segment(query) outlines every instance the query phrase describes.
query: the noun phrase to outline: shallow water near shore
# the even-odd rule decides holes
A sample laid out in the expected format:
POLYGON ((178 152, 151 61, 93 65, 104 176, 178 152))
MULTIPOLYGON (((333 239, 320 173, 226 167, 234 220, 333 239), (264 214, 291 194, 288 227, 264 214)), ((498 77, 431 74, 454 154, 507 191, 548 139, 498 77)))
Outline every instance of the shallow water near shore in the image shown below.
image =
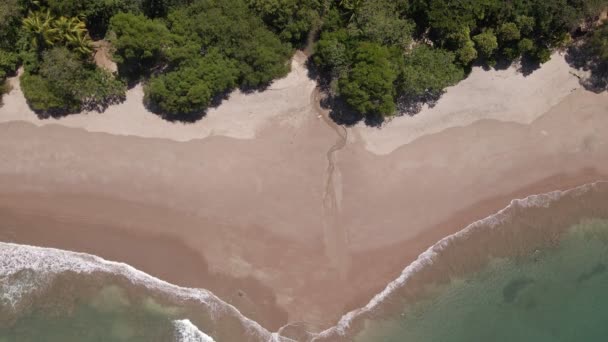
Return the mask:
POLYGON ((108 261, 91 255, 37 247, 0 243, 0 342, 17 341, 46 341, 50 342, 103 341, 115 342, 126 341, 140 342, 225 341, 268 341, 274 339, 273 335, 258 324, 241 315, 236 309, 205 290, 179 287, 150 276, 127 265, 108 261))
POLYGON ((391 283, 366 306, 345 315, 337 326, 322 333, 316 341, 396 342, 421 341, 425 342, 504 341, 603 341, 608 333, 606 322, 608 315, 608 189, 606 183, 599 182, 564 191, 557 191, 513 201, 508 207, 497 213, 470 225, 461 231, 438 242, 405 269, 400 277, 391 283))
POLYGON ((219 324, 214 323, 212 315, 204 305, 177 300, 169 296, 130 285, 122 279, 100 274, 84 276, 69 272, 55 276, 51 281, 38 279, 36 273, 25 270, 2 280, 2 299, 0 309, 0 341, 37 341, 60 342, 100 341, 117 342, 125 341, 142 342, 198 341, 203 342, 215 341, 212 337, 200 330, 192 321, 227 339, 247 339, 247 335, 232 317, 218 313, 219 318, 226 321, 219 324))
POLYGON ((5 243, 0 243, 0 341, 135 341, 309 341, 401 342, 528 341, 596 341, 607 337, 608 289, 608 183, 596 183, 565 191, 559 191, 512 201, 510 206, 438 242, 404 270, 402 276, 391 283, 365 307, 345 315, 337 326, 313 337, 296 330, 287 334, 292 339, 282 338, 243 316, 234 308, 203 289, 180 288, 152 277, 127 265, 108 261, 86 254, 5 243))
MULTIPOLYGON (((106 286, 90 299, 79 298, 68 307, 61 307, 60 305, 48 307, 39 304, 26 309, 28 311, 14 320, 15 321, 0 329, 0 341, 47 341, 51 342, 92 341, 177 341, 178 337, 177 327, 172 323, 171 319, 177 312, 177 308, 165 308, 159 304, 155 304, 152 300, 132 303, 120 287, 112 286, 106 286)), ((53 296, 49 292, 46 296, 53 296)))
POLYGON ((608 334, 607 318, 608 314, 608 271, 608 221, 589 219, 572 227, 559 242, 559 246, 546 250, 539 250, 526 258, 494 258, 485 269, 470 276, 454 279, 447 285, 434 289, 431 298, 407 307, 395 319, 368 321, 363 331, 354 340, 358 342, 371 341, 449 341, 453 342, 476 341, 535 341, 603 341, 608 334))

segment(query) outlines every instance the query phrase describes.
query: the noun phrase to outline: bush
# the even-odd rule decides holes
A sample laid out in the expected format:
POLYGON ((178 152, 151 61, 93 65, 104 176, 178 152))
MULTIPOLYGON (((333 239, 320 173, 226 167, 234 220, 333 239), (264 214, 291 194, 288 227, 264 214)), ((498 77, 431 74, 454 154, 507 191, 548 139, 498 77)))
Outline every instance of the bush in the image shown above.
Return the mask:
POLYGON ((394 83, 397 78, 397 71, 390 52, 386 47, 373 43, 363 42, 357 48, 355 52, 354 64, 348 76, 344 76, 340 79, 339 86, 339 91, 347 103, 360 113, 367 115, 376 115, 389 116, 394 114, 396 107, 394 98, 395 94, 395 90, 394 83))
POLYGON ((126 99, 126 86, 123 82, 116 78, 113 74, 106 70, 91 66, 83 75, 83 77, 78 83, 78 87, 75 92, 75 97, 79 100, 81 109, 88 110, 103 111, 110 105, 121 103, 126 99))
POLYGON ((472 38, 478 51, 480 52, 482 56, 486 57, 490 57, 493 53, 498 47, 498 42, 496 37, 492 30, 488 30, 484 32, 477 35, 472 38))
POLYGON ((548 47, 540 46, 533 51, 532 55, 540 64, 548 62, 551 58, 551 51, 548 47))
POLYGON ((111 19, 110 26, 109 39, 115 50, 114 59, 118 63, 122 73, 130 77, 137 77, 149 69, 155 67, 164 61, 166 50, 171 46, 172 42, 171 36, 169 31, 164 23, 158 20, 152 20, 147 18, 142 15, 137 15, 129 13, 119 13, 111 19))
POLYGON ((500 28, 499 32, 499 36, 502 41, 507 42, 517 40, 519 40, 521 36, 520 31, 516 24, 511 22, 508 22, 503 24, 500 28))
POLYGON ((351 54, 347 45, 348 37, 346 30, 340 30, 333 32, 324 32, 315 46, 314 62, 319 68, 331 72, 333 77, 339 77, 344 75, 347 71, 350 62, 351 54))
POLYGON ((456 57, 457 55, 459 61, 464 65, 468 65, 469 64, 476 59, 478 55, 477 51, 474 46, 474 43, 470 40, 469 40, 465 42, 463 46, 456 51, 456 57))
POLYGON ((4 81, 4 79, 10 75, 14 74, 17 69, 19 62, 19 58, 16 53, 0 50, 0 82, 4 81))
POLYGON ((528 53, 534 50, 535 46, 534 47, 534 43, 531 39, 525 38, 518 42, 518 49, 520 53, 521 54, 528 53))
POLYGON ((397 9, 397 5, 394 1, 378 0, 372 1, 362 1, 356 12, 356 18, 351 25, 351 30, 354 30, 354 36, 358 35, 362 38, 366 40, 385 45, 395 45, 402 48, 406 48, 411 42, 411 36, 415 26, 414 23, 401 17, 397 9))
POLYGON ((203 112, 210 104, 213 97, 235 87, 238 79, 238 70, 234 62, 225 58, 218 51, 213 51, 204 57, 194 60, 174 71, 152 78, 145 88, 146 101, 153 109, 161 112, 171 119, 178 119, 184 115, 203 112))
POLYGON ((300 46, 304 44, 310 31, 321 23, 320 13, 322 6, 320 0, 246 0, 249 5, 264 21, 284 41, 290 42, 296 46, 300 46))
POLYGON ((438 95, 447 87, 455 84, 464 78, 464 70, 455 65, 455 55, 451 52, 439 49, 434 49, 426 45, 420 45, 414 49, 410 54, 406 56, 399 83, 399 88, 400 92, 411 98, 429 97, 433 97, 438 95))
POLYGON ((51 114, 70 112, 75 112, 80 108, 80 104, 73 98, 64 98, 57 93, 48 80, 39 75, 34 75, 26 73, 20 78, 21 88, 30 107, 35 111, 40 113, 51 114))
POLYGON ((189 59, 196 59, 209 50, 216 49, 227 58, 236 61, 240 72, 239 83, 243 88, 255 88, 267 85, 273 80, 287 74, 289 70, 288 61, 292 54, 291 45, 281 42, 280 38, 267 28, 264 23, 247 5, 243 0, 224 1, 220 0, 197 1, 192 5, 172 12, 169 16, 169 22, 172 33, 181 37, 183 41, 189 48, 181 54, 189 59))
POLYGON ((117 103, 125 99, 126 86, 107 71, 99 69, 94 65, 85 63, 75 54, 63 47, 58 47, 44 52, 37 75, 27 72, 21 78, 24 95, 33 109, 38 112, 52 114, 59 114, 75 112, 82 110, 104 110, 108 105, 117 103))

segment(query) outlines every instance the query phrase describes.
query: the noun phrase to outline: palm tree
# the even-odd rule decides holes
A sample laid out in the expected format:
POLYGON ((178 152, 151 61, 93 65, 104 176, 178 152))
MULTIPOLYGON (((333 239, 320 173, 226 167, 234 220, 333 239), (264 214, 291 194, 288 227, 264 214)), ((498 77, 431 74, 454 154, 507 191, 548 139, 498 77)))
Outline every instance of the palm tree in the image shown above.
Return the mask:
POLYGON ((79 34, 86 33, 87 31, 85 23, 76 17, 68 18, 62 16, 53 22, 53 27, 57 29, 57 33, 59 38, 62 42, 66 42, 79 34))
POLYGON ((93 50, 92 41, 89 36, 87 30, 86 32, 86 28, 84 31, 79 31, 74 35, 71 34, 66 36, 67 44, 69 46, 75 51, 79 53, 84 56, 88 56, 92 54, 93 50))
POLYGON ((32 47, 40 51, 47 46, 53 46, 56 42, 58 38, 57 31, 53 24, 54 19, 49 10, 45 12, 38 11, 34 12, 29 12, 27 17, 22 21, 25 30, 33 35, 31 43, 32 47))
POLYGON ((77 17, 67 18, 63 16, 54 21, 53 25, 57 30, 58 37, 62 43, 64 43, 82 55, 90 55, 92 52, 92 43, 87 31, 86 25, 83 20, 77 17))

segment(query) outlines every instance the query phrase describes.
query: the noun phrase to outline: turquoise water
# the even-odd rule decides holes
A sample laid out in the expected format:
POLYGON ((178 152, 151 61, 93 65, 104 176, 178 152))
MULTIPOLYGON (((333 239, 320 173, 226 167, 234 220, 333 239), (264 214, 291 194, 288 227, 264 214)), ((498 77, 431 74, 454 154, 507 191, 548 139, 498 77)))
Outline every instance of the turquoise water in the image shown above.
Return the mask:
POLYGON ((511 342, 608 341, 608 220, 588 219, 570 228, 554 246, 537 251, 526 257, 510 258, 495 258, 483 269, 471 275, 454 279, 448 284, 435 288, 427 299, 405 307, 401 312, 388 319, 368 319, 363 330, 354 339, 358 342, 469 342, 474 341, 511 342))
MULTIPOLYGON (((608 339, 608 183, 562 193, 554 193, 517 201, 501 212, 471 225, 461 232, 443 240, 405 269, 403 275, 367 306, 344 318, 339 327, 315 337, 314 341, 397 342, 529 342, 603 341, 608 339)), ((243 342, 271 341, 271 334, 207 291, 181 288, 161 281, 123 264, 112 263, 93 256, 63 251, 4 243, 0 243, 0 342, 123 342, 173 342, 192 341, 243 342)), ((296 330, 292 336, 303 336, 288 341, 310 341, 310 332, 300 333, 296 330)))
POLYGON ((0 242, 0 342, 157 342, 269 341, 270 333, 255 323, 242 316, 236 309, 205 290, 184 288, 169 284, 123 264, 115 263, 90 255, 0 242))
MULTIPOLYGON (((17 319, 10 322, 5 322, 0 328, 0 341, 21 341, 26 342, 33 341, 60 342, 104 341, 113 342, 130 341, 134 342, 177 341, 178 335, 173 320, 184 311, 176 307, 166 306, 160 304, 150 297, 129 298, 126 293, 120 286, 108 285, 103 287, 91 297, 75 296, 61 302, 53 300, 46 302, 43 297, 37 304, 26 309, 17 319)), ((54 290, 42 296, 59 295, 54 290)))

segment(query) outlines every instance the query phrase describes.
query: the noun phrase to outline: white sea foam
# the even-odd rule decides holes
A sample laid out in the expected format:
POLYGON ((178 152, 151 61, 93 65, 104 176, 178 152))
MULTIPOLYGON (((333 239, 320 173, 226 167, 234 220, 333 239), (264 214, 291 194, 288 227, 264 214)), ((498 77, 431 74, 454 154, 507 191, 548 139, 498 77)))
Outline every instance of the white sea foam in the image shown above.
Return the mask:
POLYGON ((33 293, 35 291, 43 288, 47 281, 47 279, 43 279, 37 276, 34 272, 28 271, 20 272, 18 277, 10 276, 0 278, 0 304, 15 309, 22 299, 33 293))
MULTIPOLYGON (((0 242, 0 302, 16 307, 23 298, 49 283, 55 275, 69 271, 82 274, 90 274, 98 272, 115 274, 127 278, 134 284, 144 286, 151 290, 164 292, 185 300, 195 300, 206 306, 214 319, 221 319, 221 314, 232 314, 240 319, 251 335, 259 337, 260 341, 278 342, 294 341, 283 337, 278 332, 270 333, 256 322, 245 317, 233 306, 222 301, 210 292, 203 289, 184 288, 166 282, 138 270, 127 264, 109 261, 89 254, 0 242)), ((317 337, 325 337, 335 333, 344 335, 352 320, 365 313, 373 310, 385 300, 392 292, 406 284, 413 274, 433 263, 438 254, 453 241, 467 236, 477 229, 495 228, 506 221, 509 217, 508 210, 515 208, 546 207, 566 194, 578 196, 587 192, 602 182, 596 182, 572 189, 531 196, 523 199, 515 199, 505 208, 495 214, 475 222, 458 232, 444 238, 421 254, 415 261, 404 269, 399 277, 388 284, 384 290, 373 297, 371 301, 365 306, 347 313, 340 320, 337 325, 318 334, 317 337)), ((215 341, 201 331, 188 320, 179 320, 174 322, 182 341, 215 341)))
POLYGON ((314 341, 318 338, 324 338, 336 333, 341 336, 345 335, 346 331, 349 327, 354 319, 363 314, 372 311, 385 301, 391 293, 404 286, 413 275, 434 262, 437 256, 448 246, 455 240, 465 238, 478 229, 492 229, 504 223, 509 217, 508 211, 514 208, 548 207, 554 202, 567 194, 577 197, 591 190, 600 184, 608 184, 608 182, 596 182, 583 185, 572 189, 552 191, 548 193, 529 196, 523 199, 515 199, 511 201, 509 205, 498 212, 485 218, 472 223, 458 232, 448 236, 442 239, 418 256, 416 260, 405 268, 397 279, 389 283, 383 291, 374 296, 366 306, 349 312, 340 319, 337 325, 319 333, 312 341, 314 341))
POLYGON ((233 306, 222 301, 210 292, 206 290, 180 287, 161 280, 136 269, 127 264, 109 261, 92 255, 61 250, 0 242, 0 301, 10 305, 16 307, 23 298, 51 281, 55 275, 69 271, 81 274, 106 273, 118 275, 130 280, 134 284, 143 286, 150 290, 167 293, 179 299, 199 302, 209 311, 213 319, 220 319, 225 315, 231 315, 239 318, 251 336, 256 336, 261 341, 280 341, 279 337, 267 331, 256 322, 245 317, 233 306))
POLYGON ((187 319, 177 320, 173 322, 175 327, 176 333, 176 337, 178 342, 215 342, 214 339, 197 328, 191 321, 187 319))

